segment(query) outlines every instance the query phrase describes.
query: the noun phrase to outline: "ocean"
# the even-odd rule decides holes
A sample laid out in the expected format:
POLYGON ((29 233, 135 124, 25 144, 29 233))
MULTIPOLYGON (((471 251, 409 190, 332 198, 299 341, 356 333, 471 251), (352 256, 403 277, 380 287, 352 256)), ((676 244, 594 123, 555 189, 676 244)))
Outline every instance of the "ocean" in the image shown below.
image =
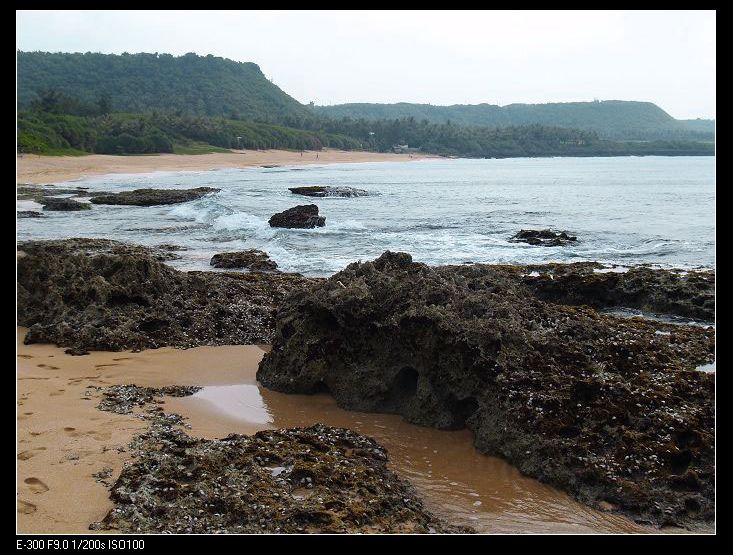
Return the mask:
MULTIPOLYGON (((174 244, 182 247, 180 259, 169 263, 182 270, 207 269, 213 253, 254 248, 266 251, 282 270, 312 276, 329 276, 353 261, 374 259, 386 250, 409 252, 414 260, 429 264, 566 262, 592 260, 615 265, 648 264, 689 269, 715 267, 715 157, 616 157, 594 158, 432 159, 411 161, 214 170, 199 172, 162 172, 91 177, 70 182, 93 191, 120 191, 146 187, 183 188, 206 186, 221 188, 221 192, 180 205, 145 207, 95 205, 89 212, 47 212, 47 218, 18 220, 17 240, 77 237, 107 238, 147 245, 174 244), (317 204, 326 219, 326 227, 306 230, 270 228, 267 221, 272 214, 299 204, 317 204), (577 244, 557 247, 532 246, 509 241, 519 229, 563 229, 578 237, 577 244), (288 187, 309 185, 349 186, 369 190, 371 196, 350 198, 311 198, 290 194, 288 187)), ((18 209, 34 209, 31 201, 18 201, 18 209)))

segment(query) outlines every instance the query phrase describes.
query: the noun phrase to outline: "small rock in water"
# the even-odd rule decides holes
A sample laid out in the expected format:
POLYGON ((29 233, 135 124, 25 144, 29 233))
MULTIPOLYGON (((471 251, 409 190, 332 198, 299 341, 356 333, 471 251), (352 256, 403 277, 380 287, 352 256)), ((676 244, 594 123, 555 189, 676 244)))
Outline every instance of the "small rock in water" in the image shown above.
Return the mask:
POLYGON ((211 258, 210 265, 217 268, 236 269, 246 269, 255 272, 271 272, 277 270, 277 263, 271 260, 265 252, 255 249, 244 251, 220 253, 215 255, 211 258))
POLYGON ((268 222, 271 227, 296 228, 308 228, 321 227, 325 225, 325 217, 319 215, 319 211, 318 206, 312 204, 310 205, 300 205, 273 215, 268 222))
POLYGON ((125 205, 146 206, 176 204, 195 200, 211 193, 218 192, 220 189, 208 187, 200 187, 189 189, 154 189, 150 188, 119 192, 119 193, 92 193, 91 202, 95 204, 114 205, 125 205))
POLYGON ((559 246, 578 241, 577 237, 569 235, 566 231, 556 232, 549 229, 543 230, 522 230, 512 237, 512 241, 519 242, 524 242, 531 245, 546 246, 559 246))
POLYGON ((74 211, 89 210, 92 208, 90 204, 85 202, 81 202, 68 198, 46 197, 38 200, 38 202, 43 205, 43 209, 47 211, 74 211))
POLYGON ((305 187, 293 187, 288 189, 294 194, 319 198, 328 197, 354 197, 367 196, 371 193, 365 190, 344 186, 307 186, 305 187))

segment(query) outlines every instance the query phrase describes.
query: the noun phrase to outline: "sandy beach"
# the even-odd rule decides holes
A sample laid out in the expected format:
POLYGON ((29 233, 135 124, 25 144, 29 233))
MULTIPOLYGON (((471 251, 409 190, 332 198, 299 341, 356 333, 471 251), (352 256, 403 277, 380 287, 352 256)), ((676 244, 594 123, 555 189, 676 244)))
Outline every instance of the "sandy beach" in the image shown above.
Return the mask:
POLYGON ((112 507, 107 488, 92 475, 106 468, 112 469, 112 479, 118 475, 127 456, 125 447, 134 435, 147 427, 147 422, 133 417, 97 410, 100 393, 87 387, 134 383, 141 386, 159 387, 174 382, 182 384, 223 384, 237 382, 243 365, 256 365, 263 352, 258 346, 204 347, 187 350, 168 348, 138 352, 94 352, 86 356, 69 356, 60 348, 49 345, 23 345, 25 329, 17 328, 17 529, 18 533, 89 533, 88 525, 103 518, 112 507), (201 369, 207 367, 215 354, 217 362, 215 371, 202 376, 201 369))
POLYGON ((224 168, 241 168, 268 165, 291 165, 407 161, 438 157, 433 155, 425 155, 365 152, 325 149, 319 152, 307 151, 302 154, 296 151, 272 150, 261 151, 255 150, 240 150, 227 153, 216 153, 196 155, 185 155, 167 154, 136 156, 121 156, 109 155, 65 156, 61 157, 26 154, 17 157, 17 183, 50 183, 72 180, 97 175, 124 173, 146 173, 156 171, 203 171, 224 168))
MULTIPOLYGON (((89 533, 88 524, 101 520, 113 506, 107 485, 113 482, 130 456, 126 445, 149 424, 136 417, 97 410, 102 393, 95 388, 127 383, 150 387, 173 385, 226 386, 249 383, 235 390, 237 411, 252 412, 250 421, 237 420, 205 398, 164 398, 164 411, 183 415, 191 428, 189 433, 199 437, 214 438, 234 433, 250 434, 266 429, 311 425, 317 421, 357 430, 378 439, 389 448, 395 467, 415 482, 432 512, 484 531, 585 531, 644 532, 643 528, 619 516, 600 513, 571 500, 567 495, 526 477, 501 460, 479 454, 473 447, 469 431, 448 432, 411 425, 395 415, 371 415, 339 409, 329 395, 306 396, 290 395, 259 389, 267 409, 266 419, 258 417, 258 396, 253 375, 267 346, 247 345, 191 348, 187 350, 164 348, 134 352, 94 352, 84 356, 65 355, 64 349, 45 344, 23 345, 26 329, 19 327, 17 331, 17 532, 21 533, 89 533), (474 507, 478 494, 472 489, 452 491, 447 507, 445 485, 433 484, 432 473, 445 474, 447 480, 475 482, 475 476, 484 476, 476 485, 485 503, 480 513, 474 507), (538 514, 528 509, 524 516, 497 521, 496 514, 511 515, 508 504, 529 502, 537 504, 538 514), (424 454, 435 448, 445 450, 446 456, 428 459, 424 454), (111 473, 104 483, 95 474, 108 469, 111 473), (549 507, 555 507, 554 513, 542 514, 549 507), (460 468, 451 463, 456 460, 464 461, 460 468)), ((209 387, 209 391, 226 393, 228 388, 209 387)))

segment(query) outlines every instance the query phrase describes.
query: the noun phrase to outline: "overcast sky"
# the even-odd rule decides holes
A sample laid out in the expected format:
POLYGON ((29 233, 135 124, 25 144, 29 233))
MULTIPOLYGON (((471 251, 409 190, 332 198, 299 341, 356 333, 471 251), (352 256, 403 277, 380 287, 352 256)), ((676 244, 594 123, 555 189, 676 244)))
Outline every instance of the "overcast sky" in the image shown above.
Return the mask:
POLYGON ((121 53, 152 52, 212 54, 236 60, 256 62, 268 78, 299 101, 332 104, 351 102, 415 102, 436 104, 533 103, 615 99, 652 101, 677 118, 715 118, 716 16, 714 11, 465 12, 415 12, 177 11, 17 11, 17 45, 20 50, 121 53))

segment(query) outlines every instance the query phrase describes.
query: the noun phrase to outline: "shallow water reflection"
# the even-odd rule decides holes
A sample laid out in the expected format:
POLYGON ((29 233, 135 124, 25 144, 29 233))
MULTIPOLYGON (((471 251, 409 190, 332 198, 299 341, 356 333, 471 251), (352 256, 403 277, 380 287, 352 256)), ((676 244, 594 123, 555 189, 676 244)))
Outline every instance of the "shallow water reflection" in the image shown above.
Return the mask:
POLYGON ((573 500, 562 492, 527 477, 501 459, 480 454, 473 446, 472 434, 468 431, 444 431, 408 424, 400 416, 346 411, 337 407, 334 400, 328 395, 285 395, 259 386, 252 377, 250 383, 205 387, 191 397, 177 399, 174 408, 182 411, 189 419, 194 434, 206 430, 209 434, 252 433, 258 429, 306 426, 319 422, 334 426, 349 428, 374 438, 388 449, 392 468, 412 482, 433 512, 452 522, 472 526, 482 532, 584 533, 595 532, 645 532, 650 531, 615 515, 594 510, 573 500))

